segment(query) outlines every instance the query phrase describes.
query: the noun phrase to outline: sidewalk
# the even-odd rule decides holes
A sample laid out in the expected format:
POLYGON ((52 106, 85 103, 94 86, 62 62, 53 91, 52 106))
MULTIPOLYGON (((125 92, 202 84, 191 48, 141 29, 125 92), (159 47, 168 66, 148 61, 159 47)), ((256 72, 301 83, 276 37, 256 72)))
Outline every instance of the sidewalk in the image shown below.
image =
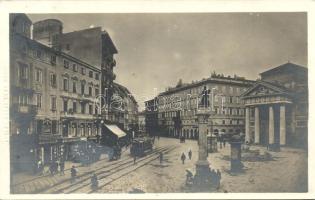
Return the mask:
MULTIPOLYGON (((99 165, 103 163, 109 163, 109 152, 105 152, 108 154, 102 154, 100 160, 87 166, 82 166, 82 163, 74 163, 70 161, 65 162, 65 175, 55 174, 57 175, 51 176, 48 172, 48 167, 45 167, 44 171, 44 175, 35 175, 31 173, 20 173, 12 175, 12 188, 11 193, 23 194, 32 193, 39 193, 47 188, 52 186, 58 183, 69 181, 71 177, 70 170, 73 165, 76 166, 78 172, 77 176, 79 180, 81 175, 82 176, 92 171, 99 165)), ((129 149, 123 148, 122 151, 122 158, 129 155, 129 149)))

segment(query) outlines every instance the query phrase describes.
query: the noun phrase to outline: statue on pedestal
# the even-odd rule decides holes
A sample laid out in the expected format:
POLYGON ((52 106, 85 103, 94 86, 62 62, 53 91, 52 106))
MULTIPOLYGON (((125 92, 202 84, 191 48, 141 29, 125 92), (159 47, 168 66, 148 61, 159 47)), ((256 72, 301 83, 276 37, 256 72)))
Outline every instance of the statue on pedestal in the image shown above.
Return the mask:
POLYGON ((207 89, 205 85, 204 88, 202 92, 202 95, 201 100, 199 104, 199 108, 200 107, 206 108, 209 107, 209 93, 210 93, 208 89, 207 89))

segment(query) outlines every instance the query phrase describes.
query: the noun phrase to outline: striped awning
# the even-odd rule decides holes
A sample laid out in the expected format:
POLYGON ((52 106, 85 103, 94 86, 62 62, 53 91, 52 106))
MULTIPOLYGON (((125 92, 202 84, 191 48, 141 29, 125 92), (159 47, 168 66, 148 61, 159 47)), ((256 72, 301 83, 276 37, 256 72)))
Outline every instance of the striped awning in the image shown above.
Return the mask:
POLYGON ((116 125, 112 125, 106 124, 104 125, 114 134, 119 138, 126 136, 127 134, 116 125))

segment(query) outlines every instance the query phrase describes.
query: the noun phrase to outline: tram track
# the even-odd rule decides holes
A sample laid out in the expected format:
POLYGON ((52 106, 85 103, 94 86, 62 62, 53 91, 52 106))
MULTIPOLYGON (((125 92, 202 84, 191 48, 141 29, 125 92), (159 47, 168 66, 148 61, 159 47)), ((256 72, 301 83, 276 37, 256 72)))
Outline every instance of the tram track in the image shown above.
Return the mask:
MULTIPOLYGON (((155 156, 151 156, 154 157, 150 159, 143 163, 142 163, 134 168, 135 169, 129 170, 128 170, 115 178, 113 178, 109 181, 102 181, 104 182, 100 185, 99 186, 96 190, 92 190, 91 187, 87 192, 85 192, 89 194, 97 191, 106 186, 123 177, 127 175, 133 171, 134 171, 142 167, 159 158, 159 155, 155 156)), ((168 149, 163 153, 167 153, 173 150, 178 147, 173 147, 168 149)), ((86 189, 88 189, 87 186, 86 189)))
POLYGON ((149 156, 147 156, 140 160, 138 160, 137 165, 132 164, 130 165, 125 166, 120 169, 115 170, 113 173, 99 177, 98 179, 100 183, 100 184, 97 190, 92 190, 90 186, 90 181, 79 187, 70 191, 67 192, 69 193, 73 193, 78 191, 81 193, 90 193, 94 192, 111 183, 117 180, 133 171, 137 170, 137 169, 142 167, 151 162, 159 157, 158 153, 162 152, 167 153, 171 151, 177 147, 166 147, 165 149, 158 151, 154 153, 149 156), (127 171, 123 170, 127 169, 127 171))
MULTIPOLYGON (((13 193, 26 193, 22 191, 26 191, 25 188, 31 188, 29 187, 38 188, 29 193, 41 193, 47 190, 47 188, 38 187, 44 183, 45 181, 44 185, 51 187, 61 184, 69 180, 67 179, 63 180, 56 182, 58 183, 51 184, 49 180, 45 179, 47 178, 54 179, 57 177, 50 175, 52 174, 49 173, 36 177, 17 183, 11 185, 11 186, 13 189, 13 193)), ((123 162, 125 160, 118 160, 112 161, 109 163, 107 158, 103 158, 105 159, 101 159, 97 162, 101 162, 101 164, 104 164, 110 166, 119 163, 123 162)), ((83 168, 87 166, 78 166, 77 169, 83 168)), ((69 169, 65 169, 65 172, 70 171, 70 167, 69 169)), ((84 175, 86 174, 82 174, 77 177, 85 176, 84 175)))
MULTIPOLYGON (((120 170, 122 170, 130 166, 131 162, 133 166, 133 159, 132 157, 128 157, 127 159, 116 161, 115 163, 107 164, 85 173, 77 177, 77 181, 75 183, 71 184, 69 179, 66 180, 60 183, 54 185, 49 188, 44 190, 38 193, 58 194, 59 193, 70 193, 77 190, 76 188, 80 189, 81 188, 85 186, 90 184, 90 177, 92 173, 94 173, 101 178, 106 178, 101 175, 108 174, 104 176, 108 176, 112 174, 112 173, 113 169, 115 172, 113 172, 113 173, 117 172, 117 169, 124 168, 120 170), (127 166, 125 167, 122 166, 127 166)), ((155 149, 149 153, 144 157, 141 158, 136 161, 140 162, 153 156, 157 153, 167 150, 167 149, 171 147, 160 147, 155 149)))

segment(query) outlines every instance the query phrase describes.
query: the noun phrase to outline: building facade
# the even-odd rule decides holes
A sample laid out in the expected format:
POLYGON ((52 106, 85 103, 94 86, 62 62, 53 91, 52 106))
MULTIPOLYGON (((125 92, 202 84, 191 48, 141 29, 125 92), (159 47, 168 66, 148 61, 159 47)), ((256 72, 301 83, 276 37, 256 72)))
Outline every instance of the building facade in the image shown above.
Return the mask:
POLYGON ((138 115, 138 126, 139 132, 147 134, 146 133, 146 126, 145 121, 146 123, 145 118, 145 111, 141 111, 143 112, 139 112, 138 115))
POLYGON ((101 82, 101 88, 99 100, 101 101, 102 113, 104 119, 107 120, 110 118, 109 114, 110 102, 114 92, 113 83, 116 77, 114 73, 114 68, 116 64, 114 57, 118 52, 111 38, 107 32, 100 27, 91 28, 70 32, 64 33, 62 32, 63 28, 62 22, 55 19, 47 19, 34 23, 33 34, 34 39, 41 43, 58 50, 83 61, 101 70, 101 74, 100 78, 101 82))
POLYGON ((145 128, 148 135, 153 136, 160 134, 160 130, 158 124, 158 115, 157 102, 157 98, 155 98, 145 102, 145 128))
POLYGON ((80 141, 97 140, 98 135, 100 135, 100 128, 97 122, 100 120, 100 110, 95 103, 95 97, 101 95, 101 69, 91 65, 66 53, 50 47, 30 38, 30 32, 32 23, 25 14, 14 14, 10 16, 10 87, 11 92, 10 99, 10 134, 11 162, 14 171, 24 170, 30 169, 34 163, 40 160, 45 164, 53 160, 66 159, 71 159, 72 155, 79 147, 80 141))
POLYGON ((109 120, 115 123, 120 125, 121 128, 129 132, 136 131, 138 131, 138 104, 134 97, 133 96, 127 88, 117 83, 114 83, 113 86, 114 92, 112 100, 110 106, 109 116, 110 116, 109 120))
POLYGON ((261 80, 242 95, 245 103, 246 111, 246 141, 253 143, 265 145, 274 150, 279 150, 280 146, 286 145, 303 147, 307 147, 308 101, 308 79, 307 68, 291 63, 287 63, 261 73, 261 80))
POLYGON ((156 103, 157 107, 157 125, 162 135, 173 137, 198 138, 198 125, 196 115, 202 95, 204 89, 208 90, 209 110, 211 113, 207 130, 208 134, 237 134, 244 133, 245 120, 245 115, 244 104, 240 97, 243 92, 253 85, 254 81, 247 80, 241 77, 226 77, 213 73, 210 78, 189 84, 179 84, 175 87, 170 89, 165 92, 159 94, 151 103, 156 103))

